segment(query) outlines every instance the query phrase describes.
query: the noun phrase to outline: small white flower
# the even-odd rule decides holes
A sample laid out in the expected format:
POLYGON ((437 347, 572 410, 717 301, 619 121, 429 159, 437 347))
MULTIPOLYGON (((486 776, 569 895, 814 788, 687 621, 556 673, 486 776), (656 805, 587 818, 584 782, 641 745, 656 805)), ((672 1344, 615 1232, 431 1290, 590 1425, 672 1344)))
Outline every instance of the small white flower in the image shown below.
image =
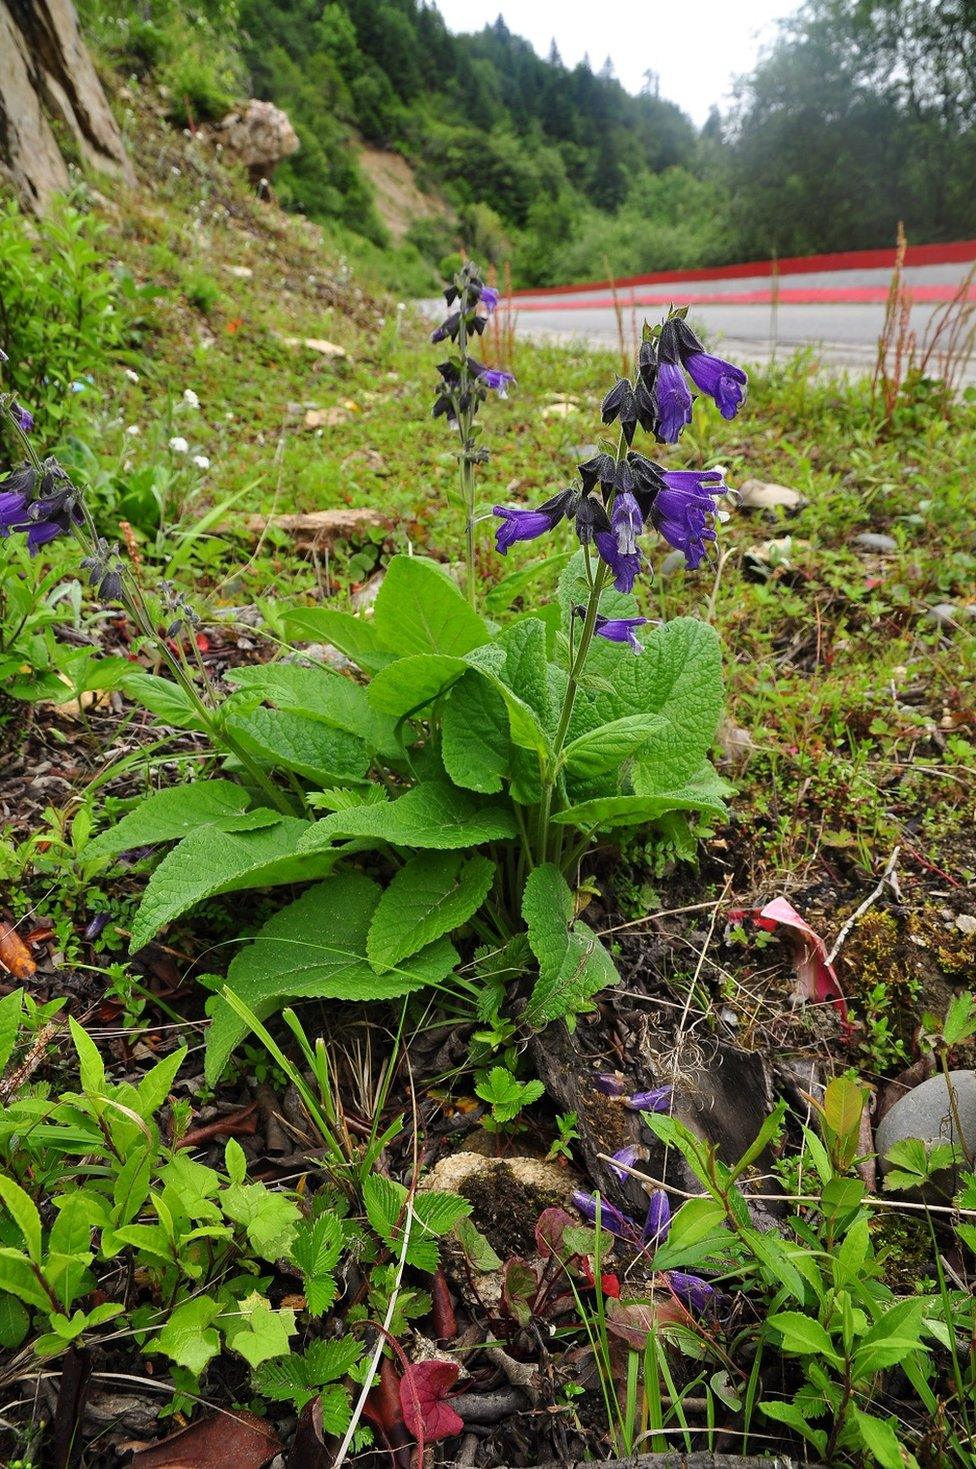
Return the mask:
POLYGON ((190 388, 184 389, 183 399, 190 407, 195 409, 199 408, 199 399, 197 394, 190 388))
POLYGON ((138 383, 140 380, 139 374, 130 368, 125 368, 124 371, 125 376, 133 383, 138 383))
POLYGON ((141 430, 139 424, 133 424, 126 427, 125 431, 128 436, 135 437, 139 436, 141 430))
POLYGON ((211 462, 208 456, 202 454, 198 454, 193 457, 193 464, 202 470, 209 469, 211 462))
POLYGON ((168 440, 170 449, 175 453, 184 454, 188 452, 189 446, 188 442, 183 436, 173 436, 168 440))

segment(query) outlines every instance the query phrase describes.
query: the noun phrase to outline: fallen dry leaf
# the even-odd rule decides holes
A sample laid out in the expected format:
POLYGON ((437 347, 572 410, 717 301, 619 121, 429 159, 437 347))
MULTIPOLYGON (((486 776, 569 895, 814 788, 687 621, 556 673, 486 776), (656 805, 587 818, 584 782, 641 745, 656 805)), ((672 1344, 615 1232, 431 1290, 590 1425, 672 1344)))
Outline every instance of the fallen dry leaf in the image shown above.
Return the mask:
POLYGON ((447 1395, 457 1382, 460 1370, 457 1363, 438 1360, 430 1360, 410 1365, 401 1378, 399 1390, 400 1403, 405 1425, 418 1441, 429 1443, 459 1434, 463 1429, 463 1422, 447 1401, 447 1395))
POLYGON ((265 1421, 248 1412, 211 1414, 159 1442, 137 1450, 132 1458, 132 1469, 262 1469, 282 1448, 281 1442, 265 1421))
POLYGON ((818 1002, 832 1001, 846 1025, 847 1019, 847 1005, 833 966, 828 961, 825 943, 785 898, 778 897, 760 909, 732 911, 728 916, 733 923, 747 917, 764 931, 773 932, 780 927, 786 928, 793 936, 795 951, 796 985, 794 993, 797 998, 814 1000, 818 1002))
POLYGON ((0 925, 0 965, 17 979, 27 979, 36 972, 36 964, 24 942, 11 924, 3 921, 0 925))

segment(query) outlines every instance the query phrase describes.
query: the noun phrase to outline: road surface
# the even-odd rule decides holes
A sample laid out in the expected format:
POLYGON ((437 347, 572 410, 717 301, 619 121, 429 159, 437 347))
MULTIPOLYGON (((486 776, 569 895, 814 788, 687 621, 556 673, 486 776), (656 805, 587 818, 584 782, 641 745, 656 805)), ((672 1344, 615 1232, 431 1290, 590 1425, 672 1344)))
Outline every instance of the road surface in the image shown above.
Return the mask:
MULTIPOLYGON (((868 268, 782 273, 775 284, 768 276, 643 283, 617 288, 617 305, 606 286, 557 293, 521 294, 512 301, 519 335, 559 341, 581 341, 600 346, 616 346, 619 341, 618 308, 626 340, 638 339, 643 319, 657 320, 670 301, 691 306, 691 319, 706 328, 710 342, 734 359, 756 363, 786 356, 801 348, 811 348, 823 365, 870 373, 874 366, 891 278, 890 266, 868 268)), ((925 341, 939 315, 966 277, 972 262, 961 261, 905 268, 905 283, 914 298, 910 321, 919 341, 925 341)), ((963 381, 976 384, 976 361, 970 361, 963 381)), ((976 326, 976 290, 969 291, 969 308, 976 326)))

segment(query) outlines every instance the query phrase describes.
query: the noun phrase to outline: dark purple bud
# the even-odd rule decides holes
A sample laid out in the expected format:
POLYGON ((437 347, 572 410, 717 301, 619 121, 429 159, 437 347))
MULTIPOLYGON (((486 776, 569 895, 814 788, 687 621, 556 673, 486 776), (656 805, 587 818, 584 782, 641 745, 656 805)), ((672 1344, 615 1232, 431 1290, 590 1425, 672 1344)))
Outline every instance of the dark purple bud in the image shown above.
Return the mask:
POLYGON ((633 1237, 636 1232, 636 1227, 632 1221, 618 1209, 602 1197, 598 1201, 596 1197, 576 1189, 571 1196, 572 1203, 588 1222, 596 1224, 598 1212, 601 1226, 611 1233, 620 1237, 633 1237))
POLYGON ((658 407, 653 385, 648 383, 641 377, 638 381, 635 391, 635 409, 638 422, 644 430, 657 436, 658 432, 658 407))
POLYGON ((84 930, 84 938, 90 942, 97 940, 111 919, 109 913, 99 913, 93 917, 84 930))
POLYGON ((432 333, 430 339, 432 343, 438 343, 450 337, 453 341, 457 336, 460 322, 460 312, 454 312, 432 333))
POLYGON ((603 400, 601 411, 603 424, 609 424, 619 418, 628 446, 632 441, 637 424, 638 417, 633 386, 627 378, 620 378, 603 400))
MULTIPOLYGON (((650 620, 643 617, 613 619, 597 616, 595 634, 609 641, 629 644, 636 654, 642 652, 643 648, 636 635, 636 628, 646 624, 650 620)), ((626 1105, 633 1106, 633 1097, 626 1105)))
POLYGON ((702 1278, 679 1271, 673 1270, 666 1273, 669 1283, 675 1295, 690 1309, 700 1313, 707 1309, 715 1294, 714 1288, 702 1278))
POLYGON ((601 452, 589 460, 577 466, 580 474, 585 492, 591 491, 597 483, 607 489, 615 488, 616 470, 616 462, 613 456, 605 452, 601 452))
POLYGON ((630 1110, 658 1113, 666 1112, 670 1107, 673 1089, 670 1085, 663 1085, 647 1091, 632 1094, 627 1100, 626 1105, 630 1110))
POLYGON ((589 545, 596 535, 602 533, 610 534, 610 522, 603 505, 599 499, 593 495, 586 493, 581 498, 576 510, 575 523, 576 533, 582 545, 589 545))
POLYGON ((653 387, 654 377, 657 364, 657 347, 653 338, 642 341, 638 355, 638 374, 648 387, 653 387))
POLYGON ((663 1243, 666 1239, 670 1228, 671 1212, 667 1194, 662 1190, 656 1190, 651 1196, 643 1229, 643 1238, 646 1243, 655 1245, 663 1243))

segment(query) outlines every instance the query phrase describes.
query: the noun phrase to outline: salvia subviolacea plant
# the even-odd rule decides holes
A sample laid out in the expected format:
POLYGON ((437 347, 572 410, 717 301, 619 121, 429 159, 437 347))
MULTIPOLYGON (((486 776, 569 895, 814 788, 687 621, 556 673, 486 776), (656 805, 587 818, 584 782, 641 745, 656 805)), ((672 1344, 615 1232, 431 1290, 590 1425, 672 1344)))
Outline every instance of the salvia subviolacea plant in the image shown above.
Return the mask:
MULTIPOLYGON (((467 262, 444 292, 448 314, 430 335, 434 344, 450 341, 457 351, 436 366, 440 377, 431 413, 436 418, 443 417, 458 436, 459 489, 465 515, 466 590, 472 606, 476 605, 475 538, 476 521, 474 477, 475 466, 488 464, 488 450, 477 442, 475 419, 482 404, 492 392, 502 399, 516 382, 512 373, 500 367, 487 365, 469 351, 472 341, 483 334, 500 298, 498 289, 486 284, 472 262, 467 262)), ((507 545, 527 537, 516 523, 509 529, 507 545)))
MULTIPOLYGON (((696 571, 708 557, 721 515, 717 501, 728 492, 722 470, 672 470, 631 447, 639 427, 662 443, 675 443, 691 417, 693 394, 691 384, 712 398, 725 418, 733 417, 743 402, 747 379, 742 369, 708 353, 680 312, 673 312, 658 329, 645 328, 634 379, 618 378, 601 404, 603 423, 619 425, 620 440, 615 453, 608 444, 577 466, 576 478, 537 507, 494 506, 497 551, 505 555, 514 543, 544 536, 564 520, 572 525, 580 545, 599 558, 602 582, 611 579, 618 593, 631 593, 641 576, 650 572, 647 549, 649 531, 683 554, 687 568, 696 571)), ((588 635, 628 644, 637 653, 643 648, 635 630, 647 619, 596 617, 588 620, 588 635)))
MULTIPOLYGON (((651 1194, 645 1219, 642 1226, 604 1198, 577 1189, 571 1196, 573 1205, 587 1222, 599 1226, 617 1238, 642 1250, 654 1250, 666 1243, 671 1225, 671 1211, 666 1191, 658 1189, 651 1194)), ((682 1271, 668 1270, 661 1273, 673 1293, 690 1311, 701 1314, 714 1304, 716 1297, 715 1287, 701 1277, 682 1271)), ((629 1159, 624 1157, 631 1149, 624 1149, 616 1156, 627 1166, 632 1166, 629 1159)))

